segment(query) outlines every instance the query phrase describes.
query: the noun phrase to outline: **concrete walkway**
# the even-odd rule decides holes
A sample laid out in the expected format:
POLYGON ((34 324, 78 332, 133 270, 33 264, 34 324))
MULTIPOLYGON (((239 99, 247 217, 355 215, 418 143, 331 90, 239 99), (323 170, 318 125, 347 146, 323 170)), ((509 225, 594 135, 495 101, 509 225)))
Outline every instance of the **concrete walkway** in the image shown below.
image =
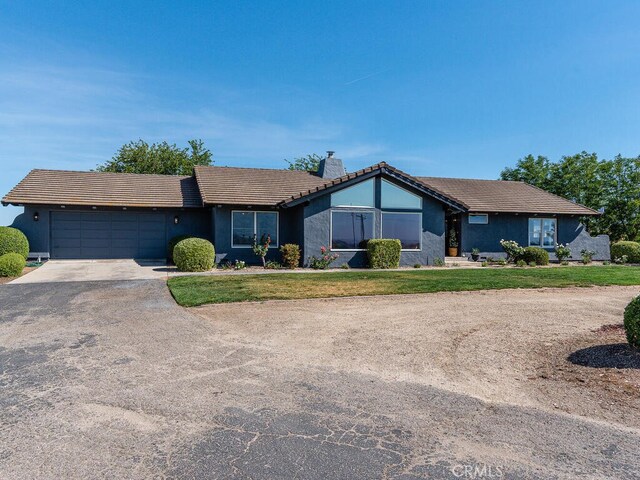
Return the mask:
POLYGON ((128 259, 126 260, 52 260, 27 274, 12 281, 11 284, 91 281, 120 280, 130 280, 167 279, 168 269, 165 262, 157 261, 137 261, 128 259))

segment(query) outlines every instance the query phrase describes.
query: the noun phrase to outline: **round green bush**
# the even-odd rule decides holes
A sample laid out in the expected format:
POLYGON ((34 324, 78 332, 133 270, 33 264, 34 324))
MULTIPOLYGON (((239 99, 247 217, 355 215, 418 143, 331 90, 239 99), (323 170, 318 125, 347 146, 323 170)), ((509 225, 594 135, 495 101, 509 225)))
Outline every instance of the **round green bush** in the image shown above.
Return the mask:
POLYGON ((213 244, 206 240, 199 238, 187 238, 177 243, 173 250, 173 257, 176 265, 180 271, 194 272, 211 270, 214 266, 215 254, 215 250, 213 244))
POLYGON ((175 246, 181 241, 190 238, 196 238, 191 235, 179 235, 170 239, 168 243, 167 254, 167 258, 170 262, 174 262, 173 253, 175 246))
POLYGON ((626 255, 628 263, 640 263, 640 243, 631 241, 620 241, 615 243, 611 247, 611 258, 615 260, 616 259, 621 258, 626 255))
POLYGON ((0 256, 1 256, 7 253, 16 253, 22 255, 26 261, 29 251, 29 244, 26 236, 18 229, 10 227, 0 227, 0 256))
POLYGON ((20 253, 11 252, 0 256, 0 277, 16 277, 20 275, 26 264, 26 260, 20 253))
POLYGON ((638 296, 629 303, 625 309, 624 314, 624 325, 628 342, 631 346, 637 349, 640 349, 640 296, 638 296))
POLYGON ((531 263, 533 262, 537 265, 549 265, 549 253, 545 250, 539 247, 530 246, 530 247, 525 247, 521 258, 527 263, 531 263))
POLYGON ((398 268, 400 264, 401 250, 401 241, 397 239, 370 239, 367 243, 367 251, 370 268, 377 269, 381 269, 398 268))

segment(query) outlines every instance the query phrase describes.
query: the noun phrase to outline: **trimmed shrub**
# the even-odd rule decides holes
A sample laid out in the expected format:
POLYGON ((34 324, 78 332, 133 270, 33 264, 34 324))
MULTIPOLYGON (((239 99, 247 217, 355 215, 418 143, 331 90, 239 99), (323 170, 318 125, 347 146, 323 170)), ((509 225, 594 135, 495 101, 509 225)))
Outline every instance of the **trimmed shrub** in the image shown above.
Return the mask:
POLYGON ((29 244, 26 236, 19 230, 15 228, 2 226, 4 227, 0 227, 0 256, 10 253, 16 253, 27 259, 29 251, 29 244))
POLYGON ((15 277, 19 276, 26 265, 26 261, 24 257, 20 254, 14 252, 10 252, 0 256, 0 277, 15 277))
POLYGON ((179 235, 170 239, 168 243, 167 255, 167 259, 171 262, 174 262, 173 255, 173 251, 176 245, 181 241, 190 238, 196 238, 191 235, 179 235))
POLYGON ((178 242, 174 248, 173 253, 174 262, 180 271, 194 272, 211 270, 213 268, 215 259, 215 250, 213 244, 206 240, 199 238, 188 238, 178 242))
POLYGON ((517 267, 525 267, 527 266, 527 262, 525 260, 521 259, 517 261, 516 264, 517 267))
POLYGON ((282 263, 284 267, 290 269, 294 269, 299 266, 301 254, 299 245, 295 244, 283 244, 280 248, 282 259, 282 263))
POLYGON ((620 259, 626 256, 628 263, 640 263, 640 243, 631 241, 620 241, 615 243, 611 247, 611 258, 615 260, 616 259, 620 259))
POLYGON ((367 243, 367 251, 370 268, 379 269, 398 268, 400 264, 401 249, 402 249, 400 240, 396 239, 370 239, 367 243))
POLYGON ((582 263, 586 265, 591 263, 596 252, 587 249, 583 249, 582 251, 581 249, 581 255, 582 263))
POLYGON ((624 325, 628 342, 631 346, 637 349, 640 349, 640 296, 638 296, 629 303, 625 309, 624 314, 624 325))
POLYGON ((547 251, 539 247, 532 246, 524 248, 521 258, 526 262, 530 264, 534 262, 537 265, 549 265, 549 255, 547 251))

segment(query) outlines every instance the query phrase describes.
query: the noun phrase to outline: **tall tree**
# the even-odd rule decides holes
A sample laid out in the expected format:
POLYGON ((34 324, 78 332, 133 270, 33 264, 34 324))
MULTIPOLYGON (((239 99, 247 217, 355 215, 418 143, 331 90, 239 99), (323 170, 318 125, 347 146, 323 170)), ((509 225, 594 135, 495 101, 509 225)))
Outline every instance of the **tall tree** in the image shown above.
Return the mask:
POLYGON ((522 181, 539 187, 545 189, 549 189, 551 185, 550 170, 551 163, 547 157, 541 156, 534 157, 531 153, 518 161, 515 168, 506 167, 501 173, 501 180, 522 181))
POLYGON ((165 141, 158 144, 154 143, 150 145, 141 139, 126 144, 121 147, 112 159, 97 167, 96 171, 123 173, 138 173, 172 175, 191 175, 195 165, 209 165, 213 164, 212 153, 204 145, 203 140, 189 140, 189 147, 181 149, 174 144, 169 144, 165 141))
POLYGON ((584 152, 575 155, 562 157, 558 162, 552 163, 545 157, 529 155, 518 161, 515 167, 504 169, 501 174, 502 180, 514 180, 526 182, 594 209, 603 211, 602 216, 582 219, 592 234, 608 234, 613 242, 622 239, 640 239, 640 158, 626 158, 618 156, 611 160, 599 160, 596 154, 584 152))
POLYGON ((313 172, 318 172, 319 164, 323 157, 317 154, 313 153, 305 156, 296 158, 292 161, 285 159, 285 162, 289 163, 288 170, 297 170, 313 172))

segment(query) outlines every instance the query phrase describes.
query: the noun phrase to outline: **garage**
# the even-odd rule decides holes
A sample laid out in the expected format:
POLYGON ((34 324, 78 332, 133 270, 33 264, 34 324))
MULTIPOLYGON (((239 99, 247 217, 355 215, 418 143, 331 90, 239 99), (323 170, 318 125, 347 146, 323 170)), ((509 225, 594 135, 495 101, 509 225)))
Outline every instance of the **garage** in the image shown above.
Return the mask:
POLYGON ((59 259, 121 259, 125 258, 148 259, 160 259, 166 256, 167 235, 165 214, 156 212, 131 212, 115 211, 91 212, 51 211, 51 257, 59 259))

